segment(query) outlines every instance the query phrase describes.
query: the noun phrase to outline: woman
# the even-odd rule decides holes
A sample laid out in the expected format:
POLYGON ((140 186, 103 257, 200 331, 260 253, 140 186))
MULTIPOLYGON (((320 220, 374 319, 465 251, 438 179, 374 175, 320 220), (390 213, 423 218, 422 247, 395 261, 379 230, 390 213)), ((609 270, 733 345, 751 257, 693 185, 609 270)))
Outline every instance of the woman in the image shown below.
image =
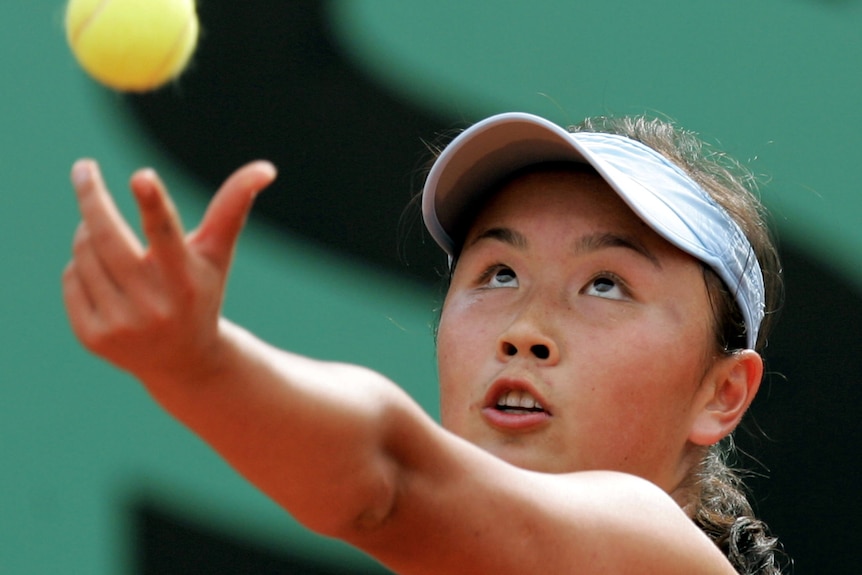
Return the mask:
POLYGON ((74 257, 64 274, 64 295, 73 329, 87 348, 138 377, 158 402, 202 437, 248 479, 311 529, 350 542, 399 573, 716 573, 777 573, 771 540, 751 515, 714 447, 731 435, 757 392, 764 369, 759 353, 779 267, 755 200, 715 162, 694 171, 688 154, 665 156, 662 141, 675 150, 695 141, 658 123, 623 122, 623 129, 648 144, 606 133, 621 129, 601 125, 600 132, 571 134, 536 116, 509 113, 483 121, 457 137, 433 165, 424 190, 423 211, 430 233, 449 255, 453 271, 437 332, 442 426, 435 423, 400 389, 380 375, 358 366, 320 362, 273 348, 219 316, 233 246, 255 195, 276 177, 271 165, 257 162, 238 170, 218 192, 198 229, 185 237, 163 186, 152 171, 140 171, 131 179, 149 246, 144 248, 117 212, 93 162, 77 162, 72 175, 84 218, 74 241, 74 257))

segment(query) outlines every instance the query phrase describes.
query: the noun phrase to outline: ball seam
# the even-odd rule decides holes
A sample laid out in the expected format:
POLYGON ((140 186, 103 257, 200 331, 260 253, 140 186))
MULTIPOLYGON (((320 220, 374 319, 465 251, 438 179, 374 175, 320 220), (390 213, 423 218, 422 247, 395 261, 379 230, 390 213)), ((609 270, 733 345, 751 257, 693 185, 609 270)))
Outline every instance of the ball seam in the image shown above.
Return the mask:
POLYGON ((70 37, 70 41, 73 45, 77 43, 80 37, 98 16, 102 12, 103 12, 111 0, 102 0, 99 4, 81 23, 76 29, 71 32, 70 37))
POLYGON ((185 42, 189 33, 189 28, 193 25, 194 15, 188 17, 184 28, 177 36, 171 48, 167 53, 162 62, 150 78, 149 85, 157 85, 161 79, 170 80, 175 74, 165 77, 165 72, 175 60, 175 56, 185 42))

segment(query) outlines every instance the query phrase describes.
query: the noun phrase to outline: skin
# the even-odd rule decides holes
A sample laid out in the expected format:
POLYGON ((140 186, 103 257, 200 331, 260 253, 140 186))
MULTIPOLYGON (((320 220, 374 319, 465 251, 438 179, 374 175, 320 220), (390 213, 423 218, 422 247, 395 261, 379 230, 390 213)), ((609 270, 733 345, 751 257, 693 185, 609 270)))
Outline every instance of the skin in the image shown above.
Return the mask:
POLYGON ((554 171, 528 174, 508 184, 483 211, 467 237, 443 308, 438 337, 443 426, 519 467, 554 473, 595 469, 617 470, 645 477, 672 494, 685 481, 702 450, 687 439, 705 390, 703 383, 716 359, 709 300, 699 262, 659 237, 634 214, 599 176, 588 173, 554 171), (546 408, 541 414, 516 412, 504 416, 493 406, 503 393, 513 389, 526 393, 546 408))
MULTIPOLYGON (((464 574, 580 573, 733 574, 732 567, 668 493, 680 484, 693 447, 716 441, 734 429, 756 391, 760 376, 759 357, 752 351, 708 361, 701 288, 682 290, 656 276, 655 262, 621 248, 592 249, 573 258, 558 249, 573 237, 560 221, 583 222, 571 228, 629 231, 630 222, 611 206, 591 219, 571 219, 590 202, 560 198, 552 204, 514 200, 528 191, 516 192, 481 217, 470 238, 505 224, 528 239, 529 257, 498 239, 484 238, 465 249, 441 322, 440 363, 445 429, 432 420, 399 387, 376 372, 358 366, 319 361, 276 349, 220 316, 234 245, 256 194, 275 178, 275 168, 261 161, 240 168, 221 187, 197 228, 186 233, 161 181, 152 170, 137 171, 130 183, 140 210, 145 242, 138 239, 116 208, 95 163, 85 159, 74 166, 72 178, 82 215, 63 280, 63 296, 73 331, 88 350, 137 377, 157 403, 202 438, 235 469, 308 528, 359 547, 400 574, 464 574), (527 388, 547 405, 547 422, 507 429, 518 416, 504 415, 489 423, 482 399, 493 386, 527 388), (597 260, 631 282, 632 301, 619 302, 581 293, 597 260), (521 288, 480 288, 475 279, 480 254, 491 250, 517 273, 521 288), (619 377, 612 379, 596 368, 600 359, 619 377), (615 362, 637 369, 635 378, 615 362), (590 411, 604 409, 606 421, 590 411), (530 348, 545 359, 524 355, 530 348), (661 296, 669 288, 679 299, 661 296)), ((646 236, 637 235, 669 275, 687 282, 693 278, 693 265, 646 236)), ((560 175, 556 182, 579 198, 599 195, 560 175)))

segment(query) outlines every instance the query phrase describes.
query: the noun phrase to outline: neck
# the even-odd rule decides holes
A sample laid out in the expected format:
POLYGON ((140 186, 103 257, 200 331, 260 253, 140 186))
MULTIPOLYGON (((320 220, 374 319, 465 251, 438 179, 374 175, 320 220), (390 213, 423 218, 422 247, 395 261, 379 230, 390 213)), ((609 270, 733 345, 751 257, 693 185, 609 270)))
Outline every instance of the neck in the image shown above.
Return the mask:
POLYGON ((690 446, 680 463, 676 481, 668 493, 690 518, 693 518, 700 503, 702 491, 702 471, 704 460, 709 448, 701 446, 690 446))

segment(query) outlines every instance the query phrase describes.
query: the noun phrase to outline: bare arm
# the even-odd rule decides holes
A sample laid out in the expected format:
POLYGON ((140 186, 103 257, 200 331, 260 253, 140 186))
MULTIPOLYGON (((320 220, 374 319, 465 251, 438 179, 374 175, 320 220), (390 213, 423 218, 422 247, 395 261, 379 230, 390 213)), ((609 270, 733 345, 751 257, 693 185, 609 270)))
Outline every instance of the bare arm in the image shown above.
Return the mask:
POLYGON ((198 229, 186 235, 171 200, 156 175, 148 169, 135 174, 131 180, 148 246, 141 243, 118 212, 94 162, 81 161, 72 172, 82 216, 73 246, 73 258, 64 273, 64 298, 73 329, 86 348, 137 377, 164 408, 206 440, 239 471, 310 527, 327 532, 340 531, 389 504, 388 463, 381 450, 381 415, 392 402, 410 402, 399 389, 374 372, 358 367, 319 362, 272 348, 219 315, 234 246, 256 193, 271 182, 276 173, 268 163, 253 163, 237 171, 216 194, 198 229))
POLYGON ((542 475, 515 468, 442 430, 400 389, 380 375, 357 366, 320 362, 273 348, 219 316, 235 242, 256 193, 271 182, 276 173, 267 163, 249 164, 230 177, 213 200, 198 229, 186 235, 160 181, 152 171, 137 172, 130 183, 140 208, 147 247, 136 238, 114 205, 93 162, 77 163, 73 177, 83 219, 76 234, 73 258, 64 274, 64 298, 73 329, 86 348, 139 378, 158 403, 202 437, 242 474, 310 528, 351 542, 404 574, 445 573, 732 573, 717 551, 664 493, 640 480, 618 474, 584 473, 565 476, 542 475))

